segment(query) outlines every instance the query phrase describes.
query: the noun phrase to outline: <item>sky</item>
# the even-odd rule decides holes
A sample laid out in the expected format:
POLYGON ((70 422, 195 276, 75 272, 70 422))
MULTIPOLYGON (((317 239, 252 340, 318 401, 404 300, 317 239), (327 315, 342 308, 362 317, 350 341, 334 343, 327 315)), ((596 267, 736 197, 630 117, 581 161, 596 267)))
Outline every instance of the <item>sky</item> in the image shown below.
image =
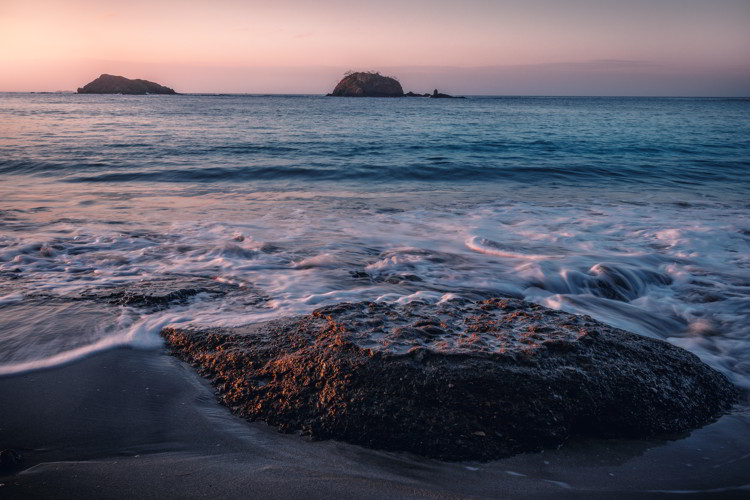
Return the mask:
POLYGON ((678 95, 750 96, 750 0, 400 0, 359 1, 355 0, 211 0, 0 0, 0 91, 45 91, 74 90, 104 73, 147 79, 175 88, 178 92, 272 93, 329 93, 346 71, 375 70, 398 78, 406 91, 425 92, 437 88, 444 92, 474 95, 678 95))

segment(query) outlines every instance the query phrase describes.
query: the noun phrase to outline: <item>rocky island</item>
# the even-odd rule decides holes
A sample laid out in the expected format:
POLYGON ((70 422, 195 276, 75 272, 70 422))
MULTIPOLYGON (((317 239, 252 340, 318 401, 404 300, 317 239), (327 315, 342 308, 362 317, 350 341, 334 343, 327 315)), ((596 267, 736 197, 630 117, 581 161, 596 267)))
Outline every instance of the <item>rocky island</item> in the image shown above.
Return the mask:
POLYGON ((587 316, 577 316, 509 297, 476 302, 459 299, 437 304, 419 302, 397 305, 370 302, 344 303, 319 309, 311 314, 235 328, 166 328, 161 333, 173 353, 192 364, 217 387, 220 401, 237 414, 250 420, 262 420, 284 432, 299 432, 314 439, 335 439, 378 449, 405 451, 442 460, 490 460, 521 452, 558 447, 572 436, 638 438, 688 431, 708 423, 734 404, 739 392, 725 376, 701 362, 695 355, 668 343, 610 327, 587 316))
POLYGON ((436 88, 432 94, 427 93, 421 94, 410 92, 404 93, 403 89, 399 81, 392 77, 383 76, 378 72, 351 72, 346 74, 342 80, 337 84, 332 93, 327 94, 327 96, 348 97, 417 97, 440 98, 453 98, 455 97, 447 94, 439 93, 436 88))
POLYGON ((120 76, 103 74, 83 87, 77 89, 77 93, 82 94, 123 94, 134 95, 157 94, 166 94, 173 95, 177 93, 172 89, 150 81, 139 79, 130 79, 120 76))
POLYGON ((395 78, 391 77, 383 76, 376 72, 354 72, 346 75, 336 86, 330 96, 357 97, 403 97, 404 93, 401 85, 395 78))

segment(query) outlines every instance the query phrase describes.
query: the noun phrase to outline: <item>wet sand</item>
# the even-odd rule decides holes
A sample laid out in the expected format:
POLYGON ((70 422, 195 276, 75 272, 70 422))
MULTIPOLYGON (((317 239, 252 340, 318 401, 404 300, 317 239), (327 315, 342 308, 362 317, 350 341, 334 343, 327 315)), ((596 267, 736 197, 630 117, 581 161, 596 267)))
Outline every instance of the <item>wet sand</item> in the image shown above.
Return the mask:
POLYGON ((215 402, 212 388, 185 364, 159 351, 116 349, 53 369, 0 378, 0 449, 13 448, 23 455, 23 463, 14 470, 0 472, 0 498, 201 498, 600 498, 747 498, 750 494, 750 415, 747 404, 701 430, 667 441, 573 441, 557 451, 519 455, 490 463, 444 463, 396 453, 381 452, 335 442, 312 442, 299 436, 281 434, 262 423, 246 423, 215 402))

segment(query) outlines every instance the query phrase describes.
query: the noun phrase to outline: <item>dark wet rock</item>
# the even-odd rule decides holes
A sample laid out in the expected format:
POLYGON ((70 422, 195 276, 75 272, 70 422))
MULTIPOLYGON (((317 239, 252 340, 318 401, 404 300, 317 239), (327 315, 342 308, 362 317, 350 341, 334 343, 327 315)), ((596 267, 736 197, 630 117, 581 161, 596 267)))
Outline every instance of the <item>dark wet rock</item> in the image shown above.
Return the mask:
POLYGON ((385 282, 392 284, 407 284, 419 282, 424 281, 420 277, 413 274, 402 274, 400 275, 395 275, 389 276, 385 278, 385 282))
POLYGON ((418 94, 411 91, 410 91, 403 95, 406 97, 430 97, 431 95, 432 94, 426 93, 422 94, 418 94))
POLYGON ((433 93, 428 97, 433 98, 462 98, 464 97, 459 97, 446 94, 438 92, 436 88, 433 93))
POLYGON ((392 275, 386 275, 376 274, 371 276, 369 273, 362 271, 350 271, 350 275, 357 280, 366 280, 374 282, 382 282, 399 285, 406 285, 423 282, 422 278, 414 274, 403 273, 392 275))
POLYGON ((0 294, 3 295, 11 292, 8 290, 14 288, 10 281, 14 281, 22 279, 22 272, 19 270, 0 270, 0 294))
POLYGON ((283 249, 281 246, 266 242, 260 247, 260 251, 267 254, 272 254, 281 252, 283 249))
POLYGON ((174 90, 156 83, 140 79, 130 79, 120 76, 106 74, 102 74, 101 76, 76 91, 80 94, 131 94, 135 95, 150 94, 177 94, 174 90))
POLYGON ((165 308, 171 305, 183 304, 199 294, 205 294, 213 299, 232 293, 244 294, 253 299, 248 305, 258 304, 267 300, 263 295, 247 287, 221 281, 207 277, 166 276, 162 278, 139 281, 112 288, 98 288, 82 294, 83 299, 93 299, 119 305, 154 308, 165 308))
POLYGON ((319 309, 309 315, 231 329, 164 329, 162 333, 173 353, 197 367, 216 386, 221 401, 243 418, 265 421, 285 432, 301 431, 314 439, 336 439, 379 449, 406 451, 445 460, 494 459, 514 453, 561 446, 571 435, 638 438, 690 430, 707 423, 729 408, 738 397, 738 391, 724 376, 701 362, 695 355, 667 343, 606 326, 586 316, 576 316, 514 299, 492 299, 478 302, 456 300, 435 305, 418 302, 401 305, 374 303, 346 303, 319 309))
POLYGON ((6 470, 13 469, 21 463, 22 459, 21 455, 13 449, 5 449, 0 452, 0 470, 6 470))
POLYGON ((717 302, 727 299, 721 293, 696 287, 688 287, 679 294, 680 299, 688 303, 694 303, 701 304, 717 302))
POLYGON ((383 76, 376 72, 355 72, 347 75, 338 83, 333 91, 329 96, 358 97, 402 97, 404 93, 400 83, 395 78, 383 76))

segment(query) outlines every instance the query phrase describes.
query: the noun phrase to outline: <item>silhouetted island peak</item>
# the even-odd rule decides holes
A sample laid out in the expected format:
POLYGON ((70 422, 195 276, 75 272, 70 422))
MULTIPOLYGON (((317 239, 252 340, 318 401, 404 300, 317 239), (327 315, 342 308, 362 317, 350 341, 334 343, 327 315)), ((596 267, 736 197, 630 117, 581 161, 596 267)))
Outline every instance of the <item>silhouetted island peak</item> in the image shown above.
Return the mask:
POLYGON ((404 93, 403 89, 398 80, 392 77, 384 76, 377 72, 348 72, 344 77, 336 86, 332 92, 327 96, 348 97, 418 97, 441 98, 453 98, 455 97, 447 94, 439 93, 436 88, 432 94, 427 93, 419 94, 412 92, 404 93))
POLYGON ((88 93, 91 94, 127 94, 134 95, 157 94, 178 94, 172 89, 150 81, 139 79, 130 79, 120 76, 103 74, 83 87, 76 90, 80 94, 88 93))
POLYGON ((330 96, 356 97, 402 97, 404 94, 401 84, 394 78, 381 75, 377 72, 355 72, 346 74, 342 80, 338 83, 330 96))

